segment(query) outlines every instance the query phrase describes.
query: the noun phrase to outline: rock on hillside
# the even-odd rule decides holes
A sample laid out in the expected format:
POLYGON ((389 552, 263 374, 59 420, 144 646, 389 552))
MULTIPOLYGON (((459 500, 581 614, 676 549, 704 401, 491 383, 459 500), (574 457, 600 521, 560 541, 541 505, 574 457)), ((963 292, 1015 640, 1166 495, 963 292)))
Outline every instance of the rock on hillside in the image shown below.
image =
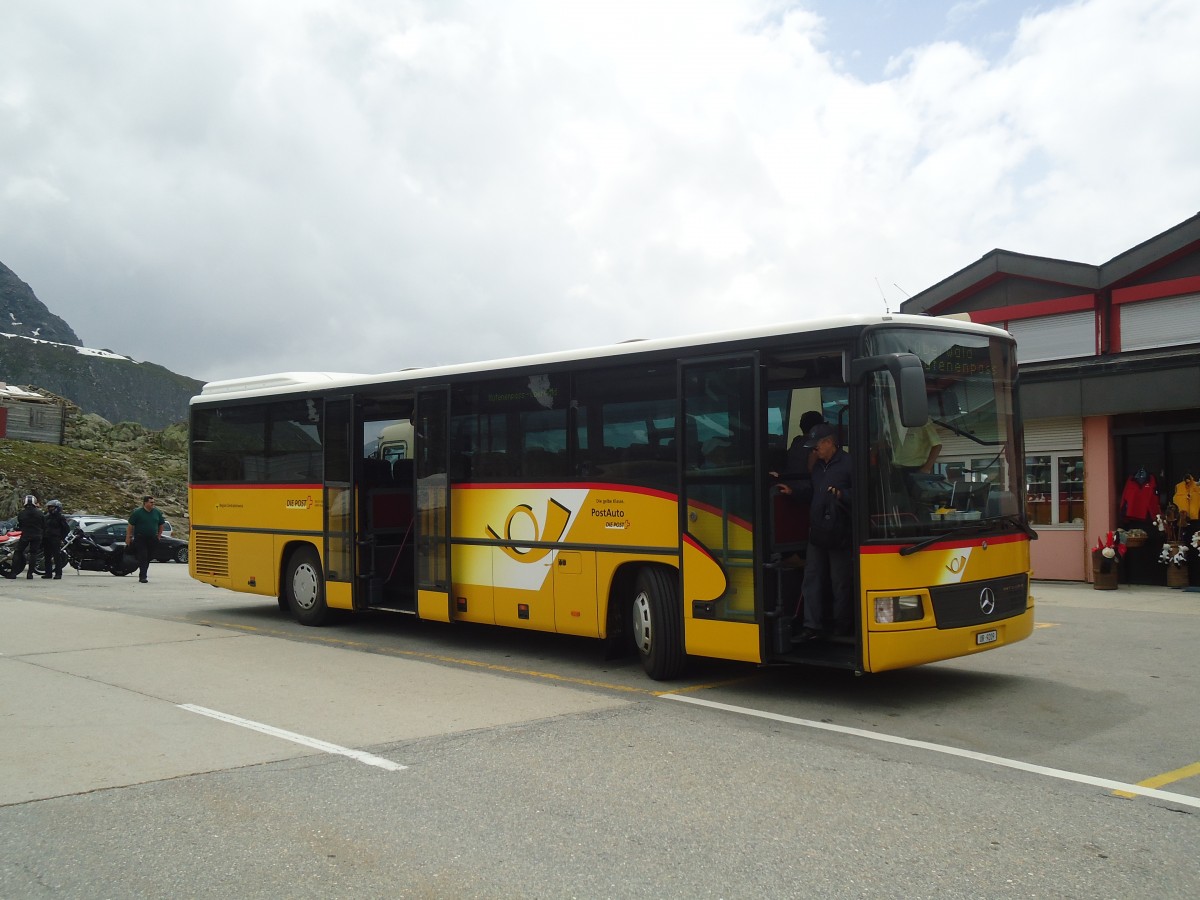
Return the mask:
POLYGON ((61 499, 68 513, 125 516, 140 503, 143 495, 152 494, 159 500, 158 506, 184 536, 187 522, 187 424, 177 423, 157 432, 131 422, 112 424, 98 415, 85 413, 69 402, 64 446, 0 439, 0 519, 15 516, 26 494, 32 493, 42 501, 53 498, 61 499))

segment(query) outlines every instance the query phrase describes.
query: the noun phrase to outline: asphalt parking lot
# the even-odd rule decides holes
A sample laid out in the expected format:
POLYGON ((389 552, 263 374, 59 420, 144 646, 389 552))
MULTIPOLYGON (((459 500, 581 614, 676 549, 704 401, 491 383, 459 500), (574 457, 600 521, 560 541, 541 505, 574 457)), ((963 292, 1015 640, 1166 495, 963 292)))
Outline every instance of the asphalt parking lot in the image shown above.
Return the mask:
POLYGON ((0 638, 3 730, 0 734, 0 896, 119 896, 771 896, 1190 896, 1199 879, 1197 816, 1200 811, 1200 738, 1192 648, 1200 621, 1200 595, 1151 588, 1100 592, 1071 585, 1036 585, 1039 626, 1030 640, 1000 651, 883 677, 700 662, 679 684, 648 682, 635 661, 603 661, 591 642, 491 629, 461 629, 384 616, 349 617, 331 628, 301 629, 271 602, 194 583, 179 564, 154 564, 149 585, 97 573, 70 573, 61 581, 8 582, 0 597, 7 627, 0 638))

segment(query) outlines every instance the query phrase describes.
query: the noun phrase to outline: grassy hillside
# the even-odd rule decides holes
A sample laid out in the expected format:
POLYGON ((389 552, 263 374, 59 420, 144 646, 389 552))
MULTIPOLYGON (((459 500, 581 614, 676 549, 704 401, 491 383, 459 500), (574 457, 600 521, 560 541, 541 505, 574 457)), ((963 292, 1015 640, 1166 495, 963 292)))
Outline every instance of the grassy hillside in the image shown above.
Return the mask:
POLYGON ((53 498, 62 500, 66 513, 84 513, 125 517, 140 504, 142 495, 154 494, 160 508, 183 537, 187 523, 187 436, 185 424, 172 425, 162 431, 151 431, 133 423, 111 424, 97 416, 83 414, 72 408, 68 416, 66 446, 0 439, 0 519, 15 516, 25 495, 32 492, 42 503, 53 498))

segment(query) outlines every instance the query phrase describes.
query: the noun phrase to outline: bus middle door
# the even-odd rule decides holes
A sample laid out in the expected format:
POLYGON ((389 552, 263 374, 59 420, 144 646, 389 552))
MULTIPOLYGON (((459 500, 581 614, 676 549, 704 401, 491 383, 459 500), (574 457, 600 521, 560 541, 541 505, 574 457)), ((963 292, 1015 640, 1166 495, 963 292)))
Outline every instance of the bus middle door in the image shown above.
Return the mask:
POLYGON ((450 490, 448 469, 449 455, 449 389, 443 387, 423 390, 417 393, 415 418, 416 488, 417 609, 420 618, 448 622, 452 620, 450 569, 450 490))

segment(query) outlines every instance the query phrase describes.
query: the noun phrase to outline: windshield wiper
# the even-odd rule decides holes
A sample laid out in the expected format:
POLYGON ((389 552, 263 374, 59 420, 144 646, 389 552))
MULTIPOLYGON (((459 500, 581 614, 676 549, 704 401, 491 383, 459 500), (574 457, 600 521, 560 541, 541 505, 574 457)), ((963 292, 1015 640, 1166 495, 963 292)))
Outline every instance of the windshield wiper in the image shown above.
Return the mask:
POLYGON ((1006 443, 1006 440, 985 440, 980 438, 974 434, 961 429, 954 425, 942 419, 931 419, 934 423, 943 427, 959 436, 966 438, 982 446, 1000 446, 1006 443))
POLYGON ((1018 516, 1014 515, 1005 515, 991 518, 985 521, 1004 521, 1014 526, 1024 533, 1031 540, 1037 540, 1039 537, 1038 533, 1033 529, 1018 516))
POLYGON ((974 533, 982 530, 991 525, 981 520, 963 525, 949 531, 933 535, 914 544, 901 548, 898 553, 902 556, 907 556, 947 539, 969 533, 974 533))
POLYGON ((998 516, 967 523, 947 532, 932 535, 914 544, 901 548, 898 553, 902 556, 907 556, 947 539, 967 534, 973 534, 991 530, 996 524, 1001 523, 1013 526, 1025 533, 1032 540, 1036 540, 1039 535, 1018 517, 1010 516, 998 516))

